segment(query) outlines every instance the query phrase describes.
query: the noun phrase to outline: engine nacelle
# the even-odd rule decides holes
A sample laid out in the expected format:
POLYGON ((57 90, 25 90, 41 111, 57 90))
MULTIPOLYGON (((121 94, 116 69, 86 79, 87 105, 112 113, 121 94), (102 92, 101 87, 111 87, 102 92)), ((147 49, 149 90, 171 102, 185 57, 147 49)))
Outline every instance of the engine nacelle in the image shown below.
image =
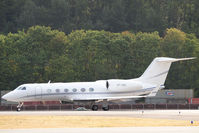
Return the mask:
POLYGON ((107 80, 106 85, 107 89, 111 90, 112 91, 129 91, 142 89, 143 87, 141 83, 137 81, 127 80, 107 80))

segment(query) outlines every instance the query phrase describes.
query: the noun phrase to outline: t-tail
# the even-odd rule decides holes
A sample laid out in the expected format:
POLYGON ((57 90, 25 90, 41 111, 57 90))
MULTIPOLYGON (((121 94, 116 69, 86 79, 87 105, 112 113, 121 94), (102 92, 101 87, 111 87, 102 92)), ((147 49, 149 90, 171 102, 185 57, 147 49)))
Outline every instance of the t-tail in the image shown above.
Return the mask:
POLYGON ((156 86, 156 88, 147 96, 155 96, 157 94, 158 90, 164 88, 164 84, 168 73, 172 62, 175 62, 185 60, 195 59, 195 57, 187 58, 176 58, 162 57, 158 57, 154 59, 145 71, 138 79, 140 81, 144 83, 150 84, 156 86))

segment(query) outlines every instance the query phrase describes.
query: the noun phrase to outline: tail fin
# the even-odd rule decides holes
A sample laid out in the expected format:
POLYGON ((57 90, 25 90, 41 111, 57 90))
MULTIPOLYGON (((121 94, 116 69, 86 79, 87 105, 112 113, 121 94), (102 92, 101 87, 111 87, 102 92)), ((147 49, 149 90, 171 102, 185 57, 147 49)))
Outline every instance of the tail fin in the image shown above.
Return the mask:
POLYGON ((156 58, 155 58, 145 71, 139 79, 142 81, 144 81, 151 84, 162 85, 164 84, 168 73, 172 62, 180 61, 182 60, 186 60, 195 59, 195 57, 187 58, 179 58, 181 59, 174 58, 162 57, 158 57, 156 58))

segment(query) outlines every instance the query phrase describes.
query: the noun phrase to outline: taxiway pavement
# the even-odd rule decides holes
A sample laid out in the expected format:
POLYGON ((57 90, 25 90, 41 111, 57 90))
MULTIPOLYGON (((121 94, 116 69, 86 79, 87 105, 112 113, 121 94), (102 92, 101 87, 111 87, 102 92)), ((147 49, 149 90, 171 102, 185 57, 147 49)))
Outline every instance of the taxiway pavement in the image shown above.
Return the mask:
MULTIPOLYGON (((19 115, 49 115, 70 116, 108 116, 127 117, 142 118, 165 119, 182 120, 199 121, 199 110, 130 110, 126 111, 28 111, 14 112, 10 112, 4 111, 6 112, 0 112, 0 118, 2 114, 3 115, 14 115, 12 116, 19 115)), ((17 129, 0 129, 0 133, 45 133, 43 132, 50 133, 91 133, 95 132, 96 133, 107 132, 122 133, 120 132, 130 133, 134 132, 135 133, 166 133, 195 133, 199 133, 199 127, 197 126, 175 127, 171 126, 167 127, 163 126, 165 127, 125 127, 95 128, 45 128, 39 129, 41 128, 17 129)))
POLYGON ((199 131, 199 127, 119 127, 117 128, 55 128, 37 129, 2 129, 1 128, 0 133, 45 133, 43 132, 48 133, 103 133, 101 132, 106 133, 198 133, 199 131))
POLYGON ((129 111, 129 110, 127 111, 23 111, 19 112, 13 111, 5 111, 0 112, 0 116, 3 115, 43 115, 51 115, 68 116, 103 116, 126 117, 143 118, 164 119, 183 120, 195 120, 199 121, 199 110, 135 110, 129 111))

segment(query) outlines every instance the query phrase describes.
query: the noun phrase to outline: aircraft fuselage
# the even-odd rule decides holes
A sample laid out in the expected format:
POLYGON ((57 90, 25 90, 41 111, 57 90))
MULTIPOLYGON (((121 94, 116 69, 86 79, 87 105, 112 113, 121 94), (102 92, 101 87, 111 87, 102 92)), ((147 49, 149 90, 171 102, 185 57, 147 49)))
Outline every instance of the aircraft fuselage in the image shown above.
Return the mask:
POLYGON ((148 94, 151 90, 155 88, 157 86, 149 85, 144 85, 138 81, 134 80, 123 80, 114 79, 110 80, 101 80, 93 82, 82 82, 60 83, 40 83, 28 84, 24 84, 15 89, 13 92, 9 93, 9 95, 14 95, 12 96, 7 96, 13 99, 7 99, 10 101, 15 101, 19 102, 28 101, 74 101, 89 100, 93 100, 108 99, 109 97, 114 98, 114 97, 131 96, 136 96, 148 94))

